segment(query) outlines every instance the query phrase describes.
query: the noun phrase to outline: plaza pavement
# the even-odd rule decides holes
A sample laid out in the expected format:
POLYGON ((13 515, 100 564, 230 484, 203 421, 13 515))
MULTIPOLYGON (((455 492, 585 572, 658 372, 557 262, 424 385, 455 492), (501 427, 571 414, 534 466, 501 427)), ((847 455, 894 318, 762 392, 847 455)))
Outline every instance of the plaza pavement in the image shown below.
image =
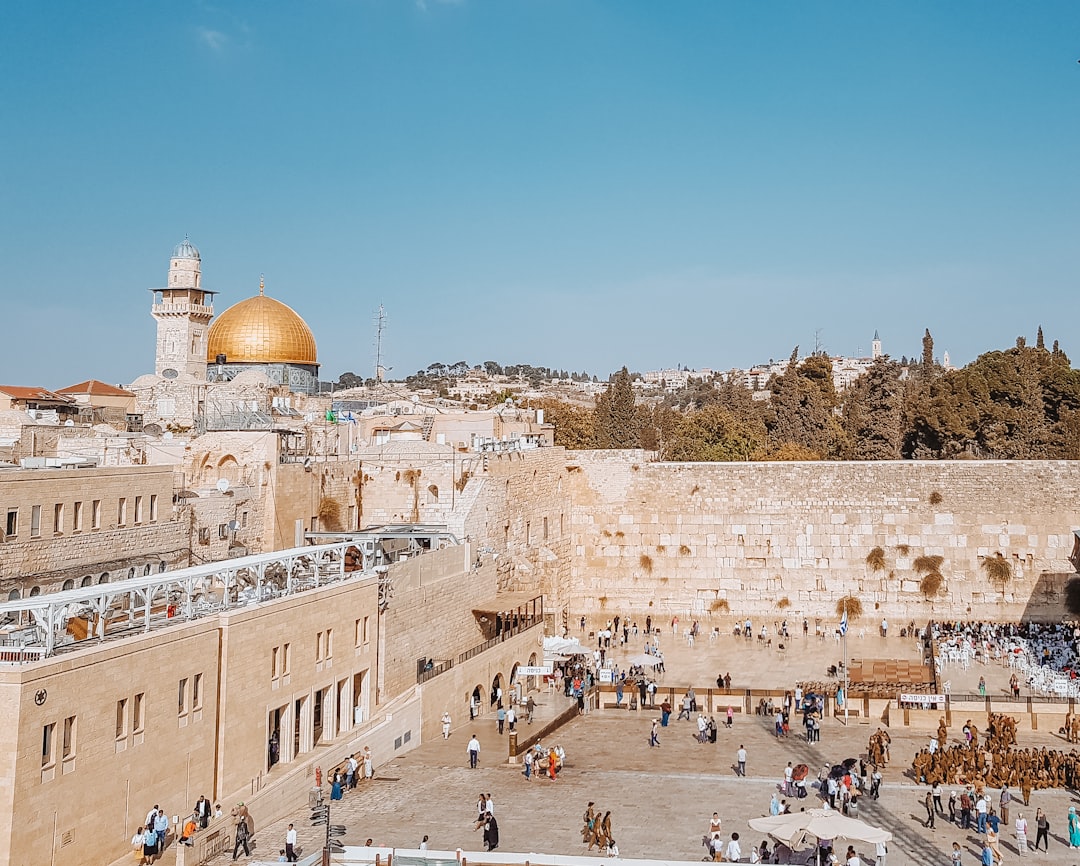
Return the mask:
MULTIPOLYGON (((812 778, 822 765, 861 755, 876 724, 825 719, 821 743, 809 745, 795 734, 776 742, 768 718, 737 716, 732 730, 720 725, 717 744, 698 744, 693 723, 673 721, 661 733, 659 750, 647 747, 652 712, 592 711, 567 725, 550 741, 564 746, 568 760, 557 781, 524 779, 520 766, 506 764, 506 736, 499 737, 493 713, 456 728, 449 740, 435 739, 377 769, 376 777, 333 805, 332 821, 348 826, 345 844, 362 844, 369 836, 378 845, 415 848, 426 834, 432 849, 482 850, 481 831, 473 831, 478 793, 492 793, 503 851, 587 855, 580 838, 581 816, 589 799, 612 814, 613 831, 622 856, 700 860, 705 852, 701 842, 713 810, 721 815, 725 840, 739 831, 745 856, 763 837, 747 828, 748 819, 767 814, 770 796, 788 761, 810 765, 812 778), (465 743, 475 729, 483 745, 479 769, 469 770, 465 743), (748 750, 748 778, 737 778, 732 768, 740 744, 748 750)), ((885 772, 880 801, 864 800, 860 818, 894 832, 888 863, 944 864, 953 841, 961 842, 967 863, 977 862, 978 836, 938 819, 935 831, 923 828, 925 786, 916 786, 905 774, 914 751, 925 744, 929 733, 891 727, 893 761, 885 772)), ((734 686, 782 687, 805 675, 818 679, 836 654, 836 644, 796 638, 782 661, 773 652, 733 638, 699 641, 693 649, 672 641, 669 630, 664 648, 667 668, 664 684, 682 690, 684 682, 707 686, 721 669, 731 671, 734 686)), ((1080 800, 1059 789, 1034 792, 1027 814, 1033 843, 1035 807, 1043 807, 1051 821, 1050 852, 1028 852, 1027 861, 1080 865, 1080 851, 1070 851, 1065 841, 1067 808, 1080 800)), ((918 658, 916 642, 864 637, 858 654, 849 635, 851 657, 918 658)), ((283 844, 286 820, 263 827, 255 814, 259 846, 256 859, 273 859, 283 844)), ((299 806, 293 817, 304 852, 318 849, 322 829, 309 827, 308 810, 299 806)), ((552 716, 567 704, 561 694, 540 693, 538 717, 552 716)), ((1064 748, 1062 738, 1041 732, 1024 734, 1019 744, 1064 748)), ((1000 843, 1007 862, 1018 861, 1012 830, 1002 831, 1000 843)), ((989 667, 963 674, 992 673, 1007 682, 1008 670, 989 667)), ((818 805, 812 790, 806 801, 791 800, 793 810, 818 805)), ((874 862, 872 845, 859 849, 866 863, 874 862)), ((633 644, 624 652, 640 652, 633 644)))

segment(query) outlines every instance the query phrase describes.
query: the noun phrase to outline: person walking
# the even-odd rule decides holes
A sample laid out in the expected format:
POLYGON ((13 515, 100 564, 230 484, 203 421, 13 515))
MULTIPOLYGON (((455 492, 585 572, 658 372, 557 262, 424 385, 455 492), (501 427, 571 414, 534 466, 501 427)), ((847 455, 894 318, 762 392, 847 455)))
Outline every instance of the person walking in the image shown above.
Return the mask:
POLYGON ((371 781, 373 777, 373 760, 370 746, 365 746, 363 752, 363 767, 364 777, 366 781, 371 781))
POLYGON ((528 781, 531 777, 533 768, 534 758, 532 749, 529 749, 526 753, 523 762, 524 765, 523 774, 528 781))
POLYGON ((451 717, 448 711, 444 711, 441 720, 443 740, 447 740, 450 734, 451 724, 451 717))
POLYGON ((237 815, 237 819, 234 830, 234 847, 232 859, 234 862, 238 858, 240 850, 242 846, 245 856, 250 857, 250 848, 249 844, 250 836, 250 828, 245 814, 241 813, 237 815))
POLYGON ((470 768, 474 769, 477 768, 480 749, 480 744, 474 732, 467 745, 467 751, 470 763, 470 768))
POLYGON ((741 777, 746 777, 746 769, 747 753, 744 746, 741 744, 737 752, 737 774, 741 777))
POLYGON ((1016 838, 1018 852, 1021 857, 1027 852, 1028 848, 1027 844, 1028 824, 1022 812, 1018 812, 1014 827, 1016 838))
POLYGON ((298 856, 296 852, 297 838, 297 832, 291 822, 287 827, 285 846, 286 862, 298 862, 298 856))
POLYGON ((932 795, 929 789, 926 793, 924 800, 924 804, 927 814, 927 818, 924 824, 925 828, 934 829, 935 827, 935 812, 933 805, 932 795))
POLYGON ((497 711, 498 732, 501 736, 504 732, 504 728, 506 716, 506 711, 500 702, 497 711))
POLYGON ((1040 808, 1036 811, 1035 821, 1037 833, 1034 848, 1035 852, 1039 850, 1039 844, 1042 840, 1044 851, 1048 850, 1049 821, 1043 810, 1040 808))
POLYGON ((941 794, 941 787, 939 782, 935 781, 932 786, 932 791, 934 807, 937 814, 943 815, 944 811, 942 807, 941 794))
POLYGON ((651 748, 660 746, 658 736, 660 724, 659 720, 654 719, 652 723, 649 744, 651 748))
POLYGON ((1070 806, 1068 813, 1068 821, 1067 821, 1069 837, 1070 849, 1080 849, 1080 818, 1077 814, 1075 806, 1070 806))
POLYGON ((154 829, 156 835, 157 855, 159 858, 164 851, 169 830, 169 821, 168 817, 163 810, 159 810, 155 818, 154 829))

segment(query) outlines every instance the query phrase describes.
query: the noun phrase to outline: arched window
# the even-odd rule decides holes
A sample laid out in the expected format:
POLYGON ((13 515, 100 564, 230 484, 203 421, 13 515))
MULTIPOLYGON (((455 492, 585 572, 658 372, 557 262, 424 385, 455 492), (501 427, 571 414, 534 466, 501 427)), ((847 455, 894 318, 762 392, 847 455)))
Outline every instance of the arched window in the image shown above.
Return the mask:
POLYGON ((167 564, 164 560, 159 562, 158 573, 164 573, 167 569, 167 564))
POLYGON ((41 594, 41 590, 40 586, 35 586, 31 588, 29 593, 29 597, 33 598, 38 596, 41 594))
POLYGON ((133 579, 136 575, 136 571, 134 567, 130 567, 128 573, 128 579, 133 579))
POLYGON ((75 588, 75 584, 74 579, 68 579, 64 581, 62 587, 62 591, 66 591, 71 590, 75 588))
POLYGON ((110 577, 109 573, 104 573, 99 577, 98 584, 106 584, 110 582, 110 577))
POLYGON ((8 599, 10 601, 19 600, 21 597, 20 591, 18 589, 14 589, 9 592, 8 599))
POLYGON ((151 571, 151 565, 148 563, 144 566, 144 570, 143 575, 146 576, 150 575, 151 571))
POLYGON ((93 576, 87 574, 81 581, 80 587, 87 587, 93 585, 93 576))

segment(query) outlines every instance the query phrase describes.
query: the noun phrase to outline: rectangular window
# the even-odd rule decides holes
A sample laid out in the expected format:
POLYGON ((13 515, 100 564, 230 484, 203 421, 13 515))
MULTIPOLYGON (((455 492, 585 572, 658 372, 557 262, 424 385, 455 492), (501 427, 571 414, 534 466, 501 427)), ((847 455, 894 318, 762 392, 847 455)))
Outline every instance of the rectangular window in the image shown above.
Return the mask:
POLYGON ((203 697, 202 691, 203 677, 202 672, 194 675, 193 679, 192 698, 192 706, 193 710, 198 710, 202 709, 203 697))
POLYGON ((101 528, 101 500, 92 500, 92 529, 96 530, 101 528))
POLYGON ((332 659, 333 651, 333 629, 328 629, 325 634, 325 658, 328 660, 332 659))
POLYGON ((188 712, 187 697, 187 692, 188 678, 183 678, 179 680, 178 695, 178 715, 184 715, 188 712))
POLYGON ((156 522, 158 518, 158 494, 151 494, 149 503, 150 511, 149 518, 150 522, 156 522))
POLYGON ((59 534, 64 532, 65 524, 65 505, 62 503, 58 503, 54 505, 54 533, 59 534))
POLYGON ((291 670, 291 643, 285 643, 283 649, 283 658, 282 671, 283 675, 289 675, 291 670))
POLYGON ((121 739, 127 737, 127 699, 122 699, 117 701, 116 708, 116 720, 115 735, 116 739, 121 739))
POLYGON ((228 523, 223 523, 218 525, 218 535, 219 539, 224 539, 228 538, 228 523))
POLYGON ((127 500, 125 496, 118 499, 117 522, 117 526, 122 527, 126 525, 127 515, 127 500))
POLYGON ((356 619, 354 626, 355 630, 354 637, 354 644, 357 649, 362 646, 364 642, 363 632, 364 624, 363 619, 356 619))
POLYGON ((76 752, 77 720, 77 716, 73 716, 65 718, 63 733, 62 758, 66 760, 74 757, 76 752))
POLYGON ((145 725, 145 693, 139 693, 134 696, 133 711, 133 723, 132 727, 133 733, 138 734, 144 731, 145 725))
POLYGON ((565 534, 565 514, 561 512, 560 516, 559 529, 560 535, 565 534))
POLYGON ((33 505, 31 511, 31 537, 39 537, 41 533, 41 513, 42 509, 40 505, 33 505))
POLYGON ((525 529, 525 544, 530 545, 531 526, 530 522, 526 520, 525 529))
POLYGON ((323 661, 324 655, 324 633, 320 631, 317 633, 316 646, 316 662, 318 663, 323 661))
POLYGON ((7 537, 13 537, 17 536, 18 528, 18 508, 9 509, 7 513, 5 533, 7 537))
POLYGON ((42 754, 41 767, 47 767, 52 766, 55 762, 55 731, 56 725, 53 723, 43 726, 42 745, 42 754))
POLYGON ((73 531, 78 532, 82 530, 83 508, 83 504, 80 500, 74 503, 73 510, 73 531))
POLYGON ((248 523, 248 511, 244 510, 241 514, 241 527, 247 528, 248 523))
POLYGON ((142 523, 143 513, 142 514, 143 504, 143 496, 135 496, 134 501, 134 522, 137 526, 142 523))
POLYGON ((280 675, 279 660, 280 648, 275 646, 272 650, 272 675, 272 679, 276 679, 280 675))
POLYGON ((362 631, 363 641, 365 645, 369 643, 370 638, 369 625, 369 621, 370 617, 366 616, 363 619, 362 631))
POLYGON ((543 519, 543 538, 545 541, 548 540, 548 518, 545 516, 543 519))

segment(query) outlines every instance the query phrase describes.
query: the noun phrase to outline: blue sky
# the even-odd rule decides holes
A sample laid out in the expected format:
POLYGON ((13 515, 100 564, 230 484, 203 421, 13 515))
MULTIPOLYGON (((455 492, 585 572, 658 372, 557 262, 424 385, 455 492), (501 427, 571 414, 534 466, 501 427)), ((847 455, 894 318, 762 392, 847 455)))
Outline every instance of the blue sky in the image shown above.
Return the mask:
POLYGON ((1068 2, 563 2, 556 0, 327 0, 323 2, 8 3, 0 35, 0 229, 5 335, 0 354, 0 382, 59 387, 91 376, 120 383, 152 369, 154 337, 147 287, 163 285, 171 248, 187 233, 202 250, 205 285, 219 291, 218 310, 255 293, 263 272, 269 294, 297 308, 316 332, 325 380, 347 370, 371 374, 374 308, 387 308, 386 355, 396 377, 436 361, 532 363, 605 374, 616 367, 744 366, 814 345, 815 331, 830 353, 866 352, 875 327, 893 355, 918 354, 925 326, 958 363, 1043 328, 1075 357, 1080 243, 1080 3, 1068 2))

